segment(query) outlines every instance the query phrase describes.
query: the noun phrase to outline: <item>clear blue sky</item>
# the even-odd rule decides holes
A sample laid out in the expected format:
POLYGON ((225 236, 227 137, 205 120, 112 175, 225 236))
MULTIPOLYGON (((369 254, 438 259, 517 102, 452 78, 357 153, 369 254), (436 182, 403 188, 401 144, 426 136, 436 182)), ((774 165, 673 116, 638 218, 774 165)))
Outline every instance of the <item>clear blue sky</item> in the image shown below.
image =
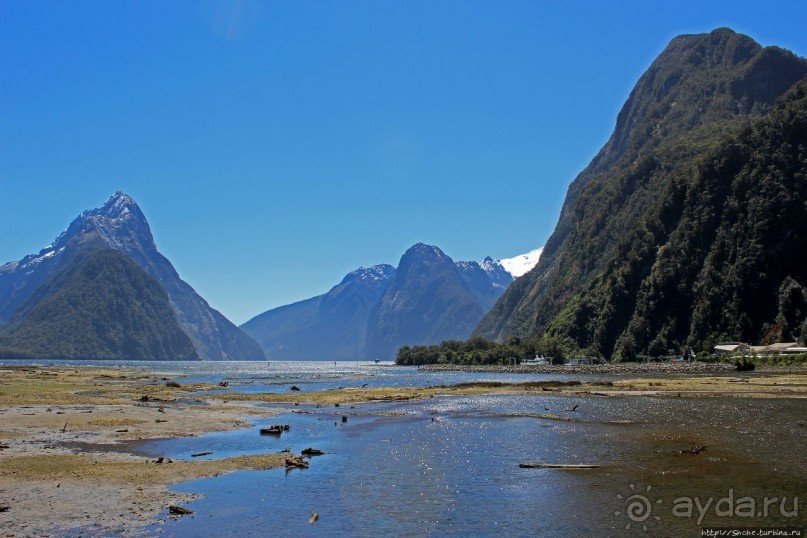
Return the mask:
POLYGON ((636 80, 674 36, 728 26, 761 42, 807 55, 807 2, 677 2, 443 1, 439 0, 333 1, 174 0, 20 1, 0 0, 0 263, 14 260, 48 245, 81 210, 99 206, 117 189, 132 195, 149 219, 158 247, 202 296, 237 324, 271 307, 323 293, 356 266, 397 262, 406 247, 420 241, 438 245, 456 260, 514 256, 542 245, 554 227, 568 184, 609 137, 618 111, 636 80))

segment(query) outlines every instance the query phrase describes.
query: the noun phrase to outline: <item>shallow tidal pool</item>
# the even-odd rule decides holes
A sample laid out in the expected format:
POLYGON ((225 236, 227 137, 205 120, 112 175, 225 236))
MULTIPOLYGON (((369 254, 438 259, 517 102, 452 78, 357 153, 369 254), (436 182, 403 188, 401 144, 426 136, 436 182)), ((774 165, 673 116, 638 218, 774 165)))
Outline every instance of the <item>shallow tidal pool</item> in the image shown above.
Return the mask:
POLYGON ((280 416, 255 422, 255 428, 182 439, 151 441, 137 447, 143 454, 181 459, 210 450, 210 458, 313 447, 328 453, 312 458, 309 469, 240 472, 176 485, 175 490, 200 494, 202 498, 187 504, 194 516, 166 518, 148 532, 167 536, 427 536, 700 536, 703 527, 805 527, 807 491, 807 427, 801 425, 807 413, 807 400, 716 398, 578 398, 538 395, 432 398, 420 401, 380 403, 326 408, 302 406, 280 416), (601 464, 600 468, 586 470, 519 468, 519 463, 601 464), (292 429, 278 437, 259 435, 257 428, 275 423, 289 424, 292 429), (313 511, 320 515, 315 523, 308 522, 313 511), (697 455, 689 451, 706 446, 697 455))

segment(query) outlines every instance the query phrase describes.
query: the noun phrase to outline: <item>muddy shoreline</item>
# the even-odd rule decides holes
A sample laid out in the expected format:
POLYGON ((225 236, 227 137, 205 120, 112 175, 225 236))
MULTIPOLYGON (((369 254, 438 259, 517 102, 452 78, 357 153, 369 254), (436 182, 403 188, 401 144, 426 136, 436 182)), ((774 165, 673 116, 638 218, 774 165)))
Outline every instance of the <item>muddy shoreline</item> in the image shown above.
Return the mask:
POLYGON ((170 484, 241 470, 259 470, 284 466, 285 454, 264 454, 256 456, 160 463, 131 453, 132 444, 145 440, 182 437, 252 427, 249 418, 269 417, 301 405, 340 406, 339 413, 351 414, 349 404, 484 394, 512 394, 577 397, 630 397, 807 398, 807 373, 761 373, 701 372, 653 372, 610 381, 580 379, 572 381, 542 381, 523 383, 477 382, 450 386, 345 388, 317 392, 293 391, 286 393, 238 393, 236 388, 224 394, 206 394, 214 385, 176 383, 172 377, 140 370, 98 367, 26 366, 1 366, 0 371, 0 503, 0 525, 8 536, 36 536, 84 533, 92 535, 139 535, 144 527, 158 522, 170 505, 182 504, 195 496, 168 491, 170 484))
POLYGON ((127 449, 132 443, 144 440, 201 435, 205 433, 251 427, 245 417, 274 416, 278 411, 242 403, 226 403, 217 399, 199 400, 193 394, 208 387, 199 385, 169 386, 165 377, 133 369, 2 366, 0 370, 0 508, 0 525, 8 536, 40 536, 73 534, 80 528, 90 535, 139 535, 143 526, 152 524, 172 505, 180 505, 195 496, 170 492, 167 487, 174 483, 240 470, 265 469, 284 466, 285 454, 275 454, 218 460, 162 462, 130 454, 127 449))

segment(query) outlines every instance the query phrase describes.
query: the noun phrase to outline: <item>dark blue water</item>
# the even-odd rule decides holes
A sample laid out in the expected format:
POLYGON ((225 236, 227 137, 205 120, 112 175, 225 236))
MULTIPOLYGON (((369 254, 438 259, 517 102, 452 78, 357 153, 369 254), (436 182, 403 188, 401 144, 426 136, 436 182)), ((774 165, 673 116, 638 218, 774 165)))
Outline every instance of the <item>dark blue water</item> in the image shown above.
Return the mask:
MULTIPOLYGON (((205 497, 188 505, 196 515, 166 522, 152 530, 171 536, 447 536, 549 536, 700 535, 695 519, 671 516, 672 500, 683 495, 722 496, 732 487, 740 496, 807 495, 804 448, 807 435, 792 417, 805 416, 807 405, 800 401, 766 400, 622 399, 519 396, 434 398, 423 402, 389 403, 325 409, 301 409, 313 414, 289 413, 256 424, 291 423, 291 430, 278 438, 259 435, 256 429, 191 438, 151 442, 140 447, 149 454, 187 459, 194 452, 213 450, 212 458, 289 449, 298 453, 309 445, 330 452, 312 459, 309 470, 242 472, 176 485, 175 490, 201 494, 205 497), (648 532, 625 515, 625 498, 632 492, 631 487, 665 503, 654 505, 661 521, 645 520, 648 532), (604 467, 595 470, 521 469, 521 462, 598 463, 604 467), (677 454, 695 444, 710 446, 702 455, 677 454), (576 418, 574 423, 537 417, 547 413, 576 418), (316 510, 320 520, 311 525, 307 518, 316 510), (345 412, 349 418, 344 426, 339 418, 345 412)), ((755 522, 769 524, 790 524, 793 520, 774 515, 755 522)), ((703 523, 726 523, 712 514, 703 523)))

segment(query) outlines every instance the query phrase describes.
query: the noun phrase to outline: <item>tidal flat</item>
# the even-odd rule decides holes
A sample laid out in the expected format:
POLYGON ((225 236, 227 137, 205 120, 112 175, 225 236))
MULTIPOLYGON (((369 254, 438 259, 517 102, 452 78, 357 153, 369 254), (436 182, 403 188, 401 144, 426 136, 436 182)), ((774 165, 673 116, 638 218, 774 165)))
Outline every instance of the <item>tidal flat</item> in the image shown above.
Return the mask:
POLYGON ((713 375, 529 377, 429 374, 389 368, 298 370, 291 365, 282 373, 254 369, 222 375, 210 365, 205 373, 174 363, 159 369, 103 366, 0 366, 0 524, 8 536, 140 535, 217 536, 246 532, 301 536, 326 533, 345 535, 563 535, 572 532, 620 536, 655 531, 653 535, 685 535, 704 526, 802 526, 807 468, 803 448, 807 439, 807 376, 803 373, 766 373, 713 375), (723 509, 672 513, 675 498, 724 500, 723 509), (285 459, 313 446, 326 454, 310 458, 311 467, 284 473, 285 459), (636 494, 654 503, 644 520, 627 515, 636 494), (589 469, 524 469, 522 463, 597 465, 589 469), (277 436, 260 436, 257 429, 276 423, 289 424, 290 431, 277 436), (187 507, 195 514, 172 518, 167 512, 170 505, 187 507), (750 518, 746 499, 761 505, 750 518), (732 517, 723 515, 731 492, 732 517), (760 507, 775 496, 766 513, 760 507))

